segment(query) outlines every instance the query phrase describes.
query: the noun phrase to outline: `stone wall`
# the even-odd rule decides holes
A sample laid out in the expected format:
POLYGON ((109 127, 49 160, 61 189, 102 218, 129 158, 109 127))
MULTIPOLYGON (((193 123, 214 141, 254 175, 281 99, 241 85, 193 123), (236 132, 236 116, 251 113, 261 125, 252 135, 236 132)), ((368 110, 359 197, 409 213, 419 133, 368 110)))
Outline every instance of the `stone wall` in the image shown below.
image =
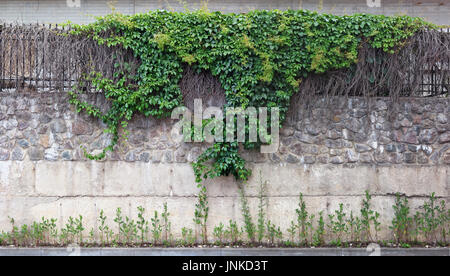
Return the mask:
MULTIPOLYGON (((342 164, 358 166, 365 165, 391 165, 395 164, 438 165, 450 165, 450 110, 449 99, 441 98, 424 98, 400 99, 396 104, 387 99, 375 99, 351 98, 334 100, 331 106, 319 101, 311 111, 305 112, 301 105, 290 113, 287 122, 280 132, 281 140, 279 152, 269 155, 243 151, 245 158, 256 163, 329 164, 338 165, 342 164)), ((102 123, 83 114, 77 114, 63 93, 16 92, 2 92, 0 102, 0 161, 27 161, 86 161, 81 146, 94 153, 104 148, 110 142, 110 135, 103 132, 105 127, 102 123)), ((122 140, 116 151, 109 155, 105 160, 114 161, 164 163, 184 163, 193 161, 207 145, 196 143, 177 143, 180 134, 175 132, 174 121, 170 119, 158 120, 137 115, 130 124, 128 140, 122 140)), ((92 103, 106 107, 105 98, 100 94, 89 96, 92 103)))
MULTIPOLYGON (((44 216, 57 218, 61 226, 68 217, 83 214, 89 229, 96 226, 99 209, 104 209, 111 225, 115 209, 121 206, 127 216, 136 216, 136 206, 143 205, 151 213, 167 202, 172 218, 175 236, 179 236, 181 227, 193 227, 192 220, 198 191, 190 164, 208 145, 193 143, 176 143, 179 134, 172 130, 174 123, 171 119, 158 120, 137 116, 130 124, 128 141, 122 141, 115 152, 102 161, 89 161, 84 156, 80 145, 92 152, 98 151, 108 144, 110 136, 103 133, 103 124, 83 114, 77 114, 64 93, 47 93, 10 91, 0 93, 0 229, 10 229, 8 216, 14 217, 18 223, 29 223, 44 216)), ((382 214, 383 230, 381 236, 388 238, 391 232, 386 228, 392 218, 392 207, 395 192, 405 193, 409 198, 413 209, 423 202, 426 196, 433 192, 440 198, 448 200, 450 185, 450 98, 401 98, 395 103, 385 98, 370 99, 336 99, 333 108, 318 101, 310 113, 299 107, 292 108, 289 118, 281 131, 281 144, 277 153, 265 154, 242 151, 253 171, 253 176, 246 187, 252 212, 256 215, 258 185, 261 179, 268 182, 268 217, 285 230, 295 217, 298 194, 303 193, 310 211, 332 213, 342 201, 348 212, 359 213, 362 197, 366 189, 374 194, 373 203, 375 209, 382 214)), ((236 182, 231 178, 224 177, 208 181, 210 210, 209 229, 220 223, 235 219, 242 223, 236 182)), ((102 94, 89 95, 96 104, 107 105, 102 94)))

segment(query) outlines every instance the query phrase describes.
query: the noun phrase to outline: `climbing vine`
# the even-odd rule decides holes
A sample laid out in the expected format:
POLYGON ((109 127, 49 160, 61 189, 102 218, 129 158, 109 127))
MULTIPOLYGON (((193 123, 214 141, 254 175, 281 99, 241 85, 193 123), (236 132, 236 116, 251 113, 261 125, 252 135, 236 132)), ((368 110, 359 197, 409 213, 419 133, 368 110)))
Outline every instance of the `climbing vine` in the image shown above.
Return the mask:
MULTIPOLYGON (((84 111, 102 120, 113 137, 110 145, 97 155, 85 154, 92 159, 103 159, 107 151, 112 151, 119 139, 119 127, 126 129, 128 121, 137 113, 159 118, 169 116, 174 108, 182 105, 183 97, 179 85, 185 64, 197 71, 208 71, 219 80, 225 92, 226 103, 224 107, 279 107, 281 122, 285 119, 291 97, 297 92, 302 81, 311 74, 319 74, 332 70, 350 67, 358 61, 358 51, 363 43, 391 54, 418 31, 434 27, 420 19, 404 16, 388 17, 380 15, 365 15, 339 16, 300 10, 278 11, 254 11, 244 14, 225 14, 201 10, 196 12, 181 13, 162 11, 152 11, 148 13, 128 16, 115 13, 97 19, 94 23, 86 25, 73 25, 72 35, 90 37, 102 45, 113 47, 119 46, 132 51, 141 62, 135 74, 127 74, 126 69, 116 72, 113 79, 104 77, 100 72, 88 74, 83 81, 89 81, 98 91, 103 91, 111 106, 108 111, 102 112, 99 108, 81 100, 82 89, 75 88, 70 92, 71 102, 80 111, 84 111)), ((239 146, 237 142, 220 142, 206 150, 193 165, 198 182, 205 178, 231 174, 240 180, 246 180, 252 172, 245 167, 245 161, 239 155, 239 146), (212 165, 207 162, 213 160, 212 165)), ((246 143, 246 147, 254 147, 258 144, 246 143)))

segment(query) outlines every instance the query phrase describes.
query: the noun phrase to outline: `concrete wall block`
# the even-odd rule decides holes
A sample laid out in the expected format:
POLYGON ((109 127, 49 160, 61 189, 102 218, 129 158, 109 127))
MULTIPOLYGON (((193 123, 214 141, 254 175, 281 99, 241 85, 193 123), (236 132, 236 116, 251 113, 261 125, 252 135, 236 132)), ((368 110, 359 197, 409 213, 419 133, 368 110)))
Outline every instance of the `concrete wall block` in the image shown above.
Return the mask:
POLYGON ((393 194, 399 192, 411 196, 427 196, 434 192, 440 197, 448 197, 448 190, 447 186, 449 181, 448 168, 447 166, 436 166, 432 167, 386 167, 378 168, 376 176, 377 180, 371 188, 371 192, 379 194, 393 194))
MULTIPOLYGON (((73 172, 74 162, 52 162, 40 161, 36 163, 36 183, 35 181, 36 191, 37 195, 48 196, 68 196, 75 195, 74 192, 73 172)), ((83 185, 83 183, 76 183, 76 185, 83 185)))
POLYGON ((24 195, 22 196, 34 194, 35 172, 35 167, 33 163, 27 163, 25 164, 21 162, 11 161, 4 162, 0 162, 0 195, 24 195))
POLYGON ((8 180, 9 180, 9 187, 8 189, 10 194, 15 195, 31 195, 35 194, 35 164, 29 162, 25 163, 12 161, 10 164, 8 180))
POLYGON ((73 195, 80 196, 94 196, 103 194, 105 163, 103 162, 89 161, 84 162, 72 162, 74 163, 72 176, 73 180, 73 195))
POLYGON ((3 162, 0 162, 0 195, 5 195, 8 193, 9 181, 9 172, 10 162, 5 162, 7 161, 3 162))
POLYGON ((191 196, 198 193, 195 183, 192 168, 189 164, 134 163, 120 162, 105 162, 104 187, 104 193, 107 195, 113 195, 122 196, 126 195, 157 196, 191 196))
POLYGON ((0 219, 0 230, 9 231, 11 230, 11 226, 9 217, 14 218, 16 227, 25 224, 30 224, 34 220, 36 221, 41 220, 42 216, 46 216, 46 217, 50 215, 54 217, 55 213, 53 212, 58 209, 47 208, 43 208, 39 213, 32 211, 39 206, 49 206, 46 204, 50 204, 58 199, 54 197, 35 197, 15 196, 0 196, 0 208, 1 212, 0 219))

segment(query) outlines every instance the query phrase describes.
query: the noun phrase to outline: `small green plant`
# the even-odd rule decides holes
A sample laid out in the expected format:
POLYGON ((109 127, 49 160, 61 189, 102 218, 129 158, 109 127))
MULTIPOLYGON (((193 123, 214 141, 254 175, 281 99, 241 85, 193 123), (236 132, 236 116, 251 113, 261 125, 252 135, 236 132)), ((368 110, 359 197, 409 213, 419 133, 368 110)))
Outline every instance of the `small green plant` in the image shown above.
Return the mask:
POLYGON ((314 225, 315 215, 313 214, 312 213, 309 217, 309 219, 306 225, 307 225, 307 229, 309 229, 309 238, 312 243, 314 229, 314 225))
POLYGON ((124 222, 123 220, 121 208, 120 207, 116 209, 116 215, 114 219, 114 221, 117 225, 118 226, 119 234, 118 232, 117 242, 122 242, 122 238, 124 235, 124 226, 123 228, 124 222))
MULTIPOLYGON (((40 245, 43 238, 43 231, 42 226, 40 223, 33 221, 31 225, 30 226, 30 235, 34 245, 37 246, 39 246, 40 245)), ((19 238, 22 239, 22 237, 19 238)))
POLYGON ((297 232, 297 225, 293 222, 295 221, 291 221, 290 223, 290 227, 287 230, 287 231, 289 234, 289 238, 288 242, 291 244, 294 244, 295 237, 297 232))
MULTIPOLYGON (((100 210, 100 212, 98 220, 99 224, 98 229, 100 233, 100 242, 102 246, 105 246, 105 237, 107 234, 109 230, 109 228, 107 224, 106 223, 107 218, 105 215, 103 210, 100 210)), ((107 243, 109 243, 109 239, 107 239, 107 243)))
POLYGON ((21 226, 19 234, 17 238, 17 244, 21 246, 25 246, 28 245, 30 238, 31 240, 31 234, 28 225, 25 224, 21 226))
POLYGON ((249 239, 251 243, 255 243, 255 239, 256 227, 254 223, 253 222, 252 218, 248 204, 248 201, 245 195, 244 191, 241 186, 239 190, 241 201, 241 209, 242 215, 244 219, 244 228, 248 238, 249 239))
POLYGON ((207 244, 208 239, 207 236, 207 222, 209 210, 207 198, 207 193, 206 186, 204 185, 199 184, 198 187, 200 188, 200 192, 198 196, 198 203, 194 206, 196 206, 196 208, 194 212, 194 223, 200 227, 201 231, 201 236, 204 244, 207 244))
POLYGON ((420 235, 422 230, 423 220, 421 213, 418 211, 417 210, 413 217, 413 228, 412 232, 413 238, 411 239, 415 242, 413 243, 418 243, 420 235))
POLYGON ((119 231, 118 235, 117 240, 113 241, 113 243, 121 243, 126 242, 126 244, 129 244, 134 242, 137 235, 137 227, 135 221, 126 216, 124 220, 122 216, 121 208, 117 208, 116 211, 116 216, 114 220, 117 223, 119 231))
POLYGON ((39 222, 39 227, 41 231, 40 239, 39 243, 42 244, 47 244, 48 240, 49 223, 50 223, 48 219, 45 219, 45 217, 42 217, 41 220, 41 222, 39 222))
POLYGON ((313 245, 316 246, 320 246, 324 244, 325 225, 325 223, 323 215, 323 211, 320 211, 317 223, 317 227, 314 233, 313 238, 313 245))
POLYGON ((297 215, 297 226, 299 233, 299 239, 300 243, 307 244, 308 244, 307 236, 308 230, 308 224, 307 226, 308 218, 308 212, 306 208, 306 204, 303 199, 303 195, 304 194, 300 193, 299 198, 299 202, 298 206, 299 208, 295 210, 297 215))
POLYGON ((348 227, 347 227, 350 233, 350 242, 352 242, 356 241, 355 237, 356 219, 353 214, 353 211, 350 211, 350 214, 348 219, 347 220, 348 227))
POLYGON ((392 224, 389 228, 394 232, 394 236, 397 242, 398 243, 407 242, 409 237, 409 233, 408 232, 410 228, 412 223, 412 219, 409 215, 410 211, 408 204, 408 200, 405 196, 401 197, 399 193, 396 193, 396 197, 394 205, 392 207, 394 210, 394 217, 392 220, 392 224))
POLYGON ((238 243, 241 233, 238 227, 236 222, 232 220, 229 220, 229 223, 226 230, 225 231, 225 236, 227 236, 230 241, 231 244, 233 245, 238 243))
POLYGON ((162 242, 166 243, 171 244, 172 238, 171 227, 171 223, 169 220, 170 213, 168 211, 167 202, 165 202, 163 206, 163 211, 161 215, 163 222, 164 237, 164 241, 162 242))
POLYGON ((375 211, 371 219, 373 223, 375 232, 375 240, 378 240, 378 234, 381 229, 381 222, 379 221, 380 215, 380 213, 375 211))
POLYGON ((42 223, 41 221, 44 237, 44 242, 49 245, 50 244, 52 243, 52 240, 55 240, 57 236, 58 232, 57 226, 56 225, 57 219, 53 218, 49 219, 47 219, 44 217, 42 217, 42 223))
POLYGON ((266 224, 267 230, 267 237, 271 245, 276 245, 275 240, 276 239, 282 240, 282 232, 279 226, 278 229, 269 219, 266 224))
POLYGON ((126 228, 125 233, 126 241, 128 244, 132 244, 136 241, 138 232, 137 230, 137 226, 134 220, 126 216, 125 219, 125 224, 124 224, 126 228))
POLYGON ((371 221, 373 220, 374 212, 370 207, 371 196, 368 191, 365 191, 365 198, 363 199, 362 208, 360 209, 361 215, 361 231, 363 235, 363 241, 371 241, 373 240, 371 234, 371 221))
POLYGON ((153 237, 153 244, 156 245, 159 243, 161 236, 162 231, 162 227, 161 225, 157 210, 156 212, 155 210, 154 215, 151 219, 152 230, 151 230, 153 237))
POLYGON ((113 230, 108 228, 108 229, 105 230, 106 242, 108 244, 111 242, 109 241, 113 242, 114 241, 114 237, 115 235, 113 230))
POLYGON ((76 240, 75 239, 76 232, 77 234, 75 220, 70 216, 69 215, 68 221, 65 226, 64 232, 65 236, 67 236, 66 242, 72 243, 76 240))
POLYGON ((7 235, 9 235, 3 231, 1 232, 0 233, 0 246, 4 246, 7 245, 7 241, 8 239, 7 235))
POLYGON ((85 229, 83 225, 83 218, 80 214, 78 218, 75 218, 75 235, 77 235, 79 240, 79 244, 83 244, 83 232, 85 229))
POLYGON ((343 235, 347 233, 348 229, 347 228, 346 214, 343 210, 343 205, 341 202, 339 205, 339 210, 335 210, 335 213, 329 215, 330 224, 329 227, 331 231, 336 237, 337 238, 335 242, 338 246, 342 246, 342 241, 343 235))
POLYGON ((10 223, 12 227, 11 234, 9 235, 10 243, 14 244, 13 245, 17 246, 19 234, 18 228, 19 227, 15 226, 15 222, 14 218, 8 216, 10 223))
POLYGON ((359 242, 361 240, 362 226, 361 219, 358 217, 356 217, 355 220, 355 238, 356 240, 354 241, 359 242))
POLYGON ((405 242, 401 242, 400 245, 401 248, 409 248, 412 246, 410 244, 405 242))
POLYGON ((181 245, 185 246, 187 245, 194 246, 195 244, 195 237, 193 233, 193 230, 190 228, 183 227, 181 230, 182 238, 181 245))
POLYGON ((442 244, 446 244, 447 238, 447 233, 450 232, 449 221, 450 223, 450 209, 448 210, 446 209, 445 202, 446 201, 442 200, 441 199, 440 206, 438 209, 438 215, 439 225, 441 237, 441 242, 442 244))
POLYGON ((95 237, 94 228, 91 228, 90 232, 89 230, 89 244, 91 244, 91 245, 95 243, 95 237))
MULTIPOLYGON (((67 222, 61 232, 61 236, 63 241, 63 244, 72 243, 74 243, 78 238, 78 242, 80 245, 83 244, 83 231, 85 230, 83 224, 83 218, 80 214, 78 217, 74 218, 70 216, 69 217, 67 222)), ((39 230, 40 227, 36 224, 32 225, 33 233, 34 231, 34 236, 39 235, 40 229, 39 230)))
POLYGON ((181 230, 182 239, 177 243, 182 246, 186 246, 188 244, 187 233, 188 231, 186 227, 183 227, 181 230))
POLYGON ((259 201, 258 208, 258 217, 257 230, 257 234, 258 242, 261 243, 265 235, 265 209, 267 205, 267 199, 265 194, 266 192, 267 183, 266 181, 262 182, 261 170, 260 172, 260 181, 258 197, 259 201))
POLYGON ((65 245, 69 243, 69 234, 66 228, 62 228, 60 232, 59 237, 60 245, 65 245))
POLYGON ((145 208, 141 206, 139 206, 137 207, 138 213, 138 219, 136 223, 140 234, 140 240, 141 244, 143 244, 147 237, 149 230, 148 222, 145 218, 145 208))
POLYGON ((448 223, 448 212, 445 207, 445 201, 441 201, 441 205, 437 204, 437 199, 434 192, 433 192, 427 201, 425 201, 423 205, 418 208, 424 211, 419 211, 416 213, 415 220, 418 230, 425 238, 428 243, 437 242, 437 237, 439 231, 444 236, 440 238, 445 238, 446 226, 448 223))
POLYGON ((224 227, 223 223, 220 223, 219 225, 214 228, 214 230, 213 234, 216 240, 216 242, 220 247, 223 243, 224 236, 225 234, 225 229, 224 231, 225 225, 224 227))

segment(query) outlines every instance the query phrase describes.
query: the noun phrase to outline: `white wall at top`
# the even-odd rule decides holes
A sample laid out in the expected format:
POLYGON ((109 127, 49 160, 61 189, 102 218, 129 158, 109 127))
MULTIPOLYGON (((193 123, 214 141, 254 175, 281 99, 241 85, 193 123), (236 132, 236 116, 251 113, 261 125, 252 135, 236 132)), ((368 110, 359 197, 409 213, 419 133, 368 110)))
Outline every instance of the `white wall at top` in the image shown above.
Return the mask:
MULTIPOLYGON (((93 21, 95 16, 105 15, 112 12, 107 3, 109 1, 93 0, 78 0, 80 3, 80 7, 71 7, 67 4, 67 0, 35 0, 29 1, 7 0, 0 0, 0 20, 8 22, 32 23, 36 22, 43 23, 60 23, 69 20, 76 23, 85 23, 93 21)), ((117 10, 125 14, 133 13, 133 0, 121 0, 116 3, 117 10)))
MULTIPOLYGON (((108 3, 113 1, 117 11, 127 14, 139 13, 154 9, 162 9, 182 11, 185 7, 179 2, 186 2, 189 9, 199 8, 201 0, 118 0, 114 1, 106 0, 32 0, 28 1, 14 0, 0 0, 0 21, 27 23, 37 22, 42 23, 59 23, 69 20, 76 23, 85 23, 92 22, 95 16, 100 16, 110 13, 111 9, 108 3)), ((209 10, 219 10, 225 12, 244 12, 254 9, 297 9, 301 8, 323 12, 328 12, 338 14, 369 13, 390 15, 403 14, 422 17, 437 24, 450 25, 450 0, 424 0, 420 1, 410 0, 293 0, 208 0, 208 6, 209 10), (380 7, 369 7, 368 1, 381 2, 380 7)))

